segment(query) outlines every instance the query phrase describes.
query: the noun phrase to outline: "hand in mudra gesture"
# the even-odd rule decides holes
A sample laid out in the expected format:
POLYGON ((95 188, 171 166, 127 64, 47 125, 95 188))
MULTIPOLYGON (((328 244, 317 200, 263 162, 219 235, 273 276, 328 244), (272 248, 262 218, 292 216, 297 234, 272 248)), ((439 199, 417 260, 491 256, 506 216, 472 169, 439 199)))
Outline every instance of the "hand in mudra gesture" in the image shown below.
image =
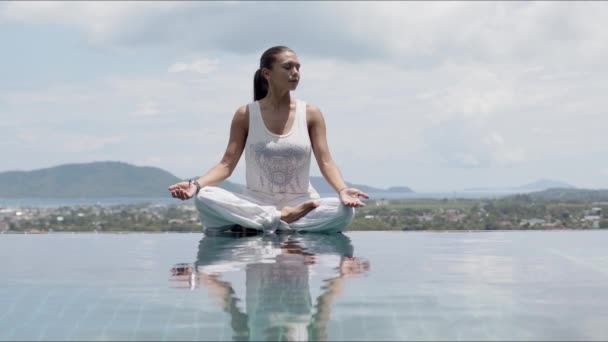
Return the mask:
POLYGON ((196 193, 197 189, 195 185, 187 181, 183 181, 170 186, 168 189, 170 191, 173 198, 178 198, 182 200, 186 200, 192 198, 196 193))
POLYGON ((361 197, 367 199, 370 197, 363 192, 355 188, 348 188, 348 187, 341 190, 339 194, 340 195, 340 199, 343 204, 348 207, 362 207, 366 205, 358 198, 361 197))

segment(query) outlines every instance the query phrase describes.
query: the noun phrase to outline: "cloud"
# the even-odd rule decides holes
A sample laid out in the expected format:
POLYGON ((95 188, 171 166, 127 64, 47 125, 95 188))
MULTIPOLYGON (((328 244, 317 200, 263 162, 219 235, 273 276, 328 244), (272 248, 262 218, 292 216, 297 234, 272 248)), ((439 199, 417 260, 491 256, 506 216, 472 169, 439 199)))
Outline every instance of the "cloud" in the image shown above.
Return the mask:
POLYGON ((477 167, 481 166, 481 162, 477 159, 479 158, 467 153, 457 152, 451 155, 451 160, 456 162, 458 166, 469 167, 477 167))
POLYGON ((74 132, 55 132, 40 128, 35 129, 22 129, 17 131, 16 136, 16 140, 20 143, 32 147, 47 149, 56 153, 60 151, 67 154, 83 153, 87 153, 101 150, 109 146, 119 144, 125 141, 125 136, 99 133, 97 134, 89 134, 74 132))
MULTIPOLYGON (((237 107, 252 100, 251 78, 264 48, 282 43, 296 49, 302 63, 302 81, 295 95, 320 107, 325 115, 332 154, 349 180, 365 182, 372 178, 389 185, 399 184, 403 178, 417 175, 421 182, 435 185, 438 178, 476 182, 482 174, 491 180, 499 168, 507 176, 534 164, 540 169, 546 159, 569 160, 585 151, 585 158, 599 159, 608 152, 604 129, 608 122, 603 110, 608 104, 605 97, 608 30, 603 29, 608 6, 600 2, 351 2, 5 2, 0 4, 0 22, 18 28, 27 25, 55 25, 70 29, 80 48, 107 54, 112 63, 122 63, 124 55, 156 54, 154 61, 142 59, 142 68, 75 81, 58 81, 18 88, 11 79, 0 79, 0 111, 8 144, 16 152, 5 160, 17 165, 19 157, 38 148, 30 143, 28 151, 9 142, 17 127, 45 136, 58 132, 98 136, 104 129, 109 137, 125 137, 117 144, 108 139, 105 145, 85 157, 101 156, 106 159, 138 160, 142 146, 160 158, 160 166, 186 176, 199 173, 220 158, 225 146, 231 117, 237 107), (95 127, 99 132, 86 131, 88 126, 95 127)), ((62 156, 50 153, 46 156, 60 162, 62 156)))
POLYGON ((136 109, 133 113, 134 116, 141 117, 146 117, 160 115, 161 111, 158 104, 154 102, 145 102, 147 103, 142 103, 138 105, 136 109))
POLYGON ((207 74, 212 72, 218 69, 219 63, 219 59, 212 59, 202 58, 193 61, 190 63, 176 63, 170 66, 168 72, 174 73, 187 72, 193 72, 201 74, 207 74))
POLYGON ((96 136, 75 134, 68 136, 62 136, 61 139, 64 147, 64 151, 68 153, 77 153, 90 152, 103 149, 111 145, 117 145, 121 143, 125 140, 124 136, 113 135, 103 136, 96 136))
POLYGON ((162 159, 160 156, 148 156, 144 158, 142 158, 134 162, 135 164, 140 165, 158 165, 161 163, 162 159))
MULTIPOLYGON (((602 107, 605 101, 600 90, 601 80, 586 79, 580 84, 569 79, 547 83, 539 77, 553 72, 549 67, 519 69, 513 66, 446 64, 436 68, 415 70, 402 68, 397 65, 367 61, 358 62, 324 58, 300 57, 302 64, 302 81, 294 95, 320 107, 325 115, 331 152, 347 177, 353 181, 369 179, 371 170, 361 167, 361 159, 378 166, 378 172, 389 185, 396 184, 405 171, 414 172, 416 165, 427 167, 451 167, 469 169, 510 168, 562 153, 577 154, 582 149, 604 149, 602 127, 604 116, 590 117, 573 125, 573 118, 602 107), (579 96, 569 95, 574 90, 579 96)), ((238 106, 251 101, 251 80, 257 57, 253 54, 239 59, 210 55, 207 60, 224 60, 213 73, 175 72, 139 76, 113 75, 83 83, 62 83, 39 89, 9 91, 0 95, 0 102, 20 109, 13 125, 24 127, 43 124, 45 130, 77 130, 84 123, 127 137, 123 144, 130 146, 145 146, 163 158, 160 166, 183 175, 196 174, 218 161, 224 151, 231 117, 238 106)), ((114 152, 126 161, 139 157, 135 148, 125 146, 114 152)), ((162 68, 167 71, 172 63, 162 68)), ((113 159, 109 153, 104 159, 113 159)))
POLYGON ((20 1, 16 2, 4 2, 0 8, 0 19, 9 22, 18 22, 30 24, 52 24, 77 28, 83 31, 92 43, 99 44, 110 44, 127 32, 132 31, 146 30, 149 24, 155 24, 153 19, 156 14, 180 8, 184 9, 189 7, 189 3, 165 2, 118 2, 111 4, 104 1, 71 2, 65 1, 33 2, 29 1, 20 1))
POLYGON ((481 142, 488 147, 492 161, 496 164, 502 166, 508 166, 525 161, 525 152, 524 148, 515 146, 508 146, 505 142, 504 138, 498 132, 491 132, 483 137, 482 138, 481 142))
POLYGON ((501 133, 494 131, 484 123, 469 121, 456 120, 430 126, 426 129, 427 146, 426 152, 430 155, 435 155, 442 164, 449 167, 462 168, 512 167, 527 161, 525 147, 510 142, 501 133))
POLYGON ((447 62, 464 63, 476 62, 502 63, 514 60, 544 62, 550 65, 560 60, 560 56, 578 56, 581 63, 601 63, 608 54, 608 47, 604 43, 608 38, 603 24, 608 8, 604 3, 546 2, 428 2, 356 2, 352 3, 332 2, 325 3, 279 2, 261 3, 249 2, 6 2, 0 8, 0 17, 12 22, 45 23, 75 27, 85 33, 92 44, 132 48, 143 45, 164 45, 191 51, 200 50, 223 51, 239 54, 259 54, 264 47, 280 44, 293 45, 296 51, 317 57, 335 57, 345 60, 355 61, 380 59, 411 68, 433 67, 447 62), (273 20, 259 20, 271 16, 273 20))

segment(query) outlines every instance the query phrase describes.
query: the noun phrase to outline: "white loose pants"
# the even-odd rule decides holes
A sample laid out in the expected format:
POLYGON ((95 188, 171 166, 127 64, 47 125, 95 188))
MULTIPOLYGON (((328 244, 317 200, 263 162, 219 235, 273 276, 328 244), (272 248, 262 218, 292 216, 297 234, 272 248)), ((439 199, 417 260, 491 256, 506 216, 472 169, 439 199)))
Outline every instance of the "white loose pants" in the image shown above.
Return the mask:
POLYGON ((230 229, 237 226, 255 229, 266 232, 272 232, 279 230, 302 232, 325 232, 329 233, 342 231, 354 218, 354 208, 344 206, 338 198, 319 198, 317 194, 271 194, 253 191, 248 191, 244 194, 237 194, 218 187, 206 186, 201 189, 195 199, 195 205, 198 211, 200 219, 206 232, 217 232, 230 229), (281 209, 286 206, 293 207, 310 200, 318 200, 320 205, 301 218, 289 224, 281 220, 281 209))

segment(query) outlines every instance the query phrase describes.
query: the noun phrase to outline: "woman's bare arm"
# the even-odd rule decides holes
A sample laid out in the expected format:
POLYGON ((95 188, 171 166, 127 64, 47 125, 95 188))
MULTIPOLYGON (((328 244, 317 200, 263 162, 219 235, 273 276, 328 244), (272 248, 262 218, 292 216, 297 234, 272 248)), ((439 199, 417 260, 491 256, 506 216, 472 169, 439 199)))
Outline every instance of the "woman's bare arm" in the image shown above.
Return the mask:
MULTIPOLYGON (((229 142, 223 157, 220 162, 203 175, 197 181, 201 187, 209 186, 217 184, 221 182, 230 176, 236 167, 242 154, 247 139, 249 122, 249 115, 247 106, 241 106, 235 113, 231 124, 229 142)), ((186 182, 180 182, 173 185, 168 188, 174 198, 187 199, 193 197, 196 192, 196 187, 186 182)))
POLYGON ((201 187, 213 185, 221 182, 230 176, 236 167, 244 150, 248 132, 248 113, 247 106, 241 106, 236 112, 232 120, 228 145, 223 157, 219 163, 205 174, 198 179, 198 181, 201 187))
POLYGON ((307 104, 307 123, 313 151, 318 165, 322 174, 327 181, 335 190, 340 196, 341 200, 346 206, 365 206, 357 197, 368 198, 368 195, 356 189, 347 187, 345 183, 338 167, 331 156, 327 142, 325 121, 321 112, 316 106, 307 104))

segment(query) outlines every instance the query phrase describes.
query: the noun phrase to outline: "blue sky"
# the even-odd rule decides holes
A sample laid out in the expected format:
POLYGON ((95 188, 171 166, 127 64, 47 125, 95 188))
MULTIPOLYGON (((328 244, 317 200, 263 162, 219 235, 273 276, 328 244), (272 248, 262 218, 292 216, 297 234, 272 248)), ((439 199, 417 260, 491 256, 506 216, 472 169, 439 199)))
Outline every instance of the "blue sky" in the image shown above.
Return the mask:
MULTIPOLYGON (((557 179, 579 187, 608 188, 607 96, 608 81, 608 30, 608 4, 601 2, 107 2, 16 2, 0 2, 0 41, 3 47, 0 68, 0 143, 3 157, 0 171, 37 169, 68 163, 113 160, 160 167, 182 178, 202 174, 219 161, 225 148, 231 116, 238 107, 252 100, 252 77, 262 52, 273 44, 293 47, 302 63, 302 81, 293 95, 318 106, 325 115, 331 152, 348 181, 379 186, 406 185, 418 191, 457 191, 465 188, 518 186, 542 178, 557 179)), ((244 159, 231 178, 244 184, 244 159)), ((312 175, 319 175, 317 164, 312 165, 312 175)))

